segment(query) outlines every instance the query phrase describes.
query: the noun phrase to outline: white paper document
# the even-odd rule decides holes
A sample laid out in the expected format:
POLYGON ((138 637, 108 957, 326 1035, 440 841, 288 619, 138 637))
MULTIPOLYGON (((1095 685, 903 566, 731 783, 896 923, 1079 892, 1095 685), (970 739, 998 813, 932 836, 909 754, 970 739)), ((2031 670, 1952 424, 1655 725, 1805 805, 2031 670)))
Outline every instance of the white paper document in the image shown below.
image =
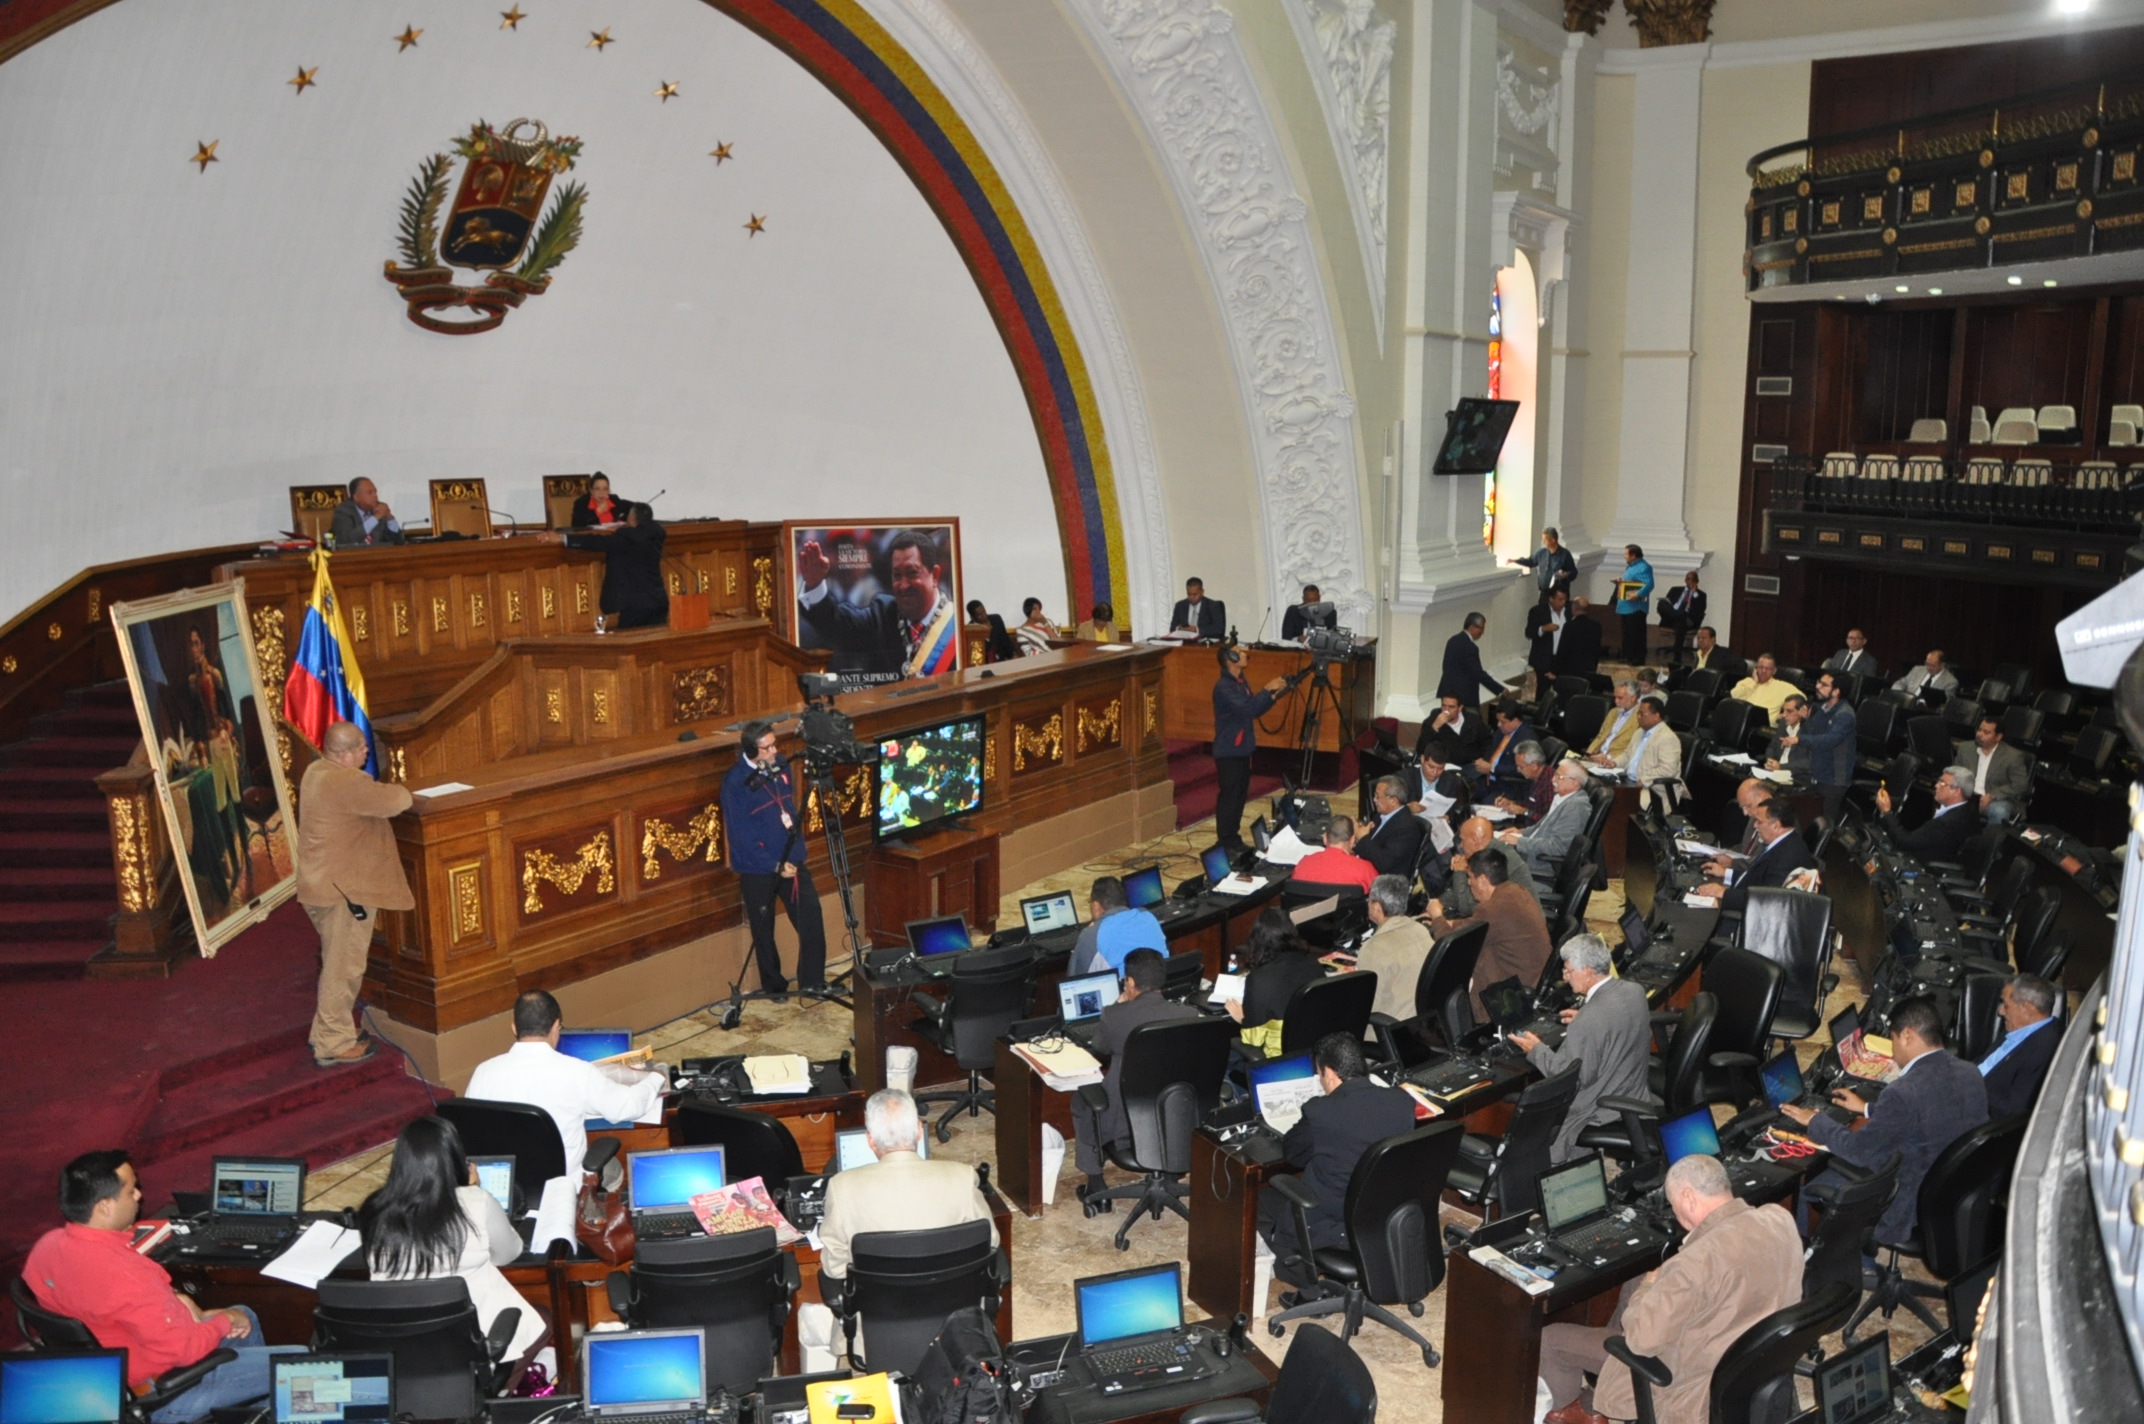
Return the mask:
POLYGON ((1316 1076, 1308 1076, 1259 1085, 1256 1090, 1257 1105, 1262 1118, 1273 1131, 1286 1134, 1300 1119, 1304 1102, 1324 1094, 1322 1084, 1316 1076))
POLYGON ((1746 766, 1755 765, 1755 759, 1746 753, 1735 752, 1733 753, 1716 753, 1712 755, 1712 760, 1727 765, 1746 766))
POLYGON ((577 1194, 573 1181, 565 1174, 546 1180, 529 1240, 530 1251, 541 1256, 553 1239, 564 1240, 570 1248, 576 1244, 575 1217, 577 1194))
POLYGON ((261 1273, 309 1289, 315 1288, 320 1279, 330 1274, 354 1251, 361 1249, 362 1239, 359 1232, 325 1221, 315 1221, 308 1226, 285 1251, 261 1268, 261 1273))
POLYGON ((1502 823, 1514 819, 1513 813, 1493 804, 1482 803, 1475 805, 1471 813, 1493 823, 1502 823))
POLYGON ((1247 975, 1222 973, 1215 976, 1209 1002, 1220 1004, 1233 1000, 1239 1002, 1243 1001, 1246 991, 1247 975))
POLYGON ((428 787, 415 789, 412 795, 430 798, 475 789, 471 784, 453 781, 428 787))
POLYGON ((1210 888, 1215 893, 1237 896, 1251 894, 1267 883, 1265 879, 1240 873, 1232 873, 1210 888))
POLYGON ((812 1087, 809 1061, 801 1054, 750 1055, 744 1059, 743 1065, 754 1095, 805 1095, 812 1087))
POLYGON ((1293 828, 1283 825, 1272 837, 1262 859, 1273 864, 1293 866, 1311 853, 1311 848, 1304 843, 1293 828))

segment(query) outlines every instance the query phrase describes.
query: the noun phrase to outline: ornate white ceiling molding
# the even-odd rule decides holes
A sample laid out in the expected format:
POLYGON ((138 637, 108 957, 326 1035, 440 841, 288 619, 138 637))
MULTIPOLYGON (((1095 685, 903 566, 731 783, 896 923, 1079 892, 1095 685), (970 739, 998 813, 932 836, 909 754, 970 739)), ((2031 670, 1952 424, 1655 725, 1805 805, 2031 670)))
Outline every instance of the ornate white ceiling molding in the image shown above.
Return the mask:
POLYGON ((1252 438, 1273 592, 1314 581, 1342 606, 1344 621, 1361 630, 1374 627, 1376 604, 1365 562, 1353 401, 1342 378, 1336 324, 1320 277, 1303 202, 1286 176, 1278 134, 1233 29, 1233 15, 1215 0, 1063 0, 1091 36, 1143 121, 1166 168, 1219 303, 1252 438))
POLYGON ((1515 253, 1522 248, 1529 253, 1537 281, 1537 312, 1540 325, 1545 327, 1550 319, 1553 295, 1569 276, 1569 236, 1577 216, 1563 208, 1524 192, 1496 191, 1491 198, 1491 262, 1499 269, 1515 265, 1515 253))
POLYGON ((1114 475, 1132 607, 1116 611, 1135 628, 1162 628, 1176 597, 1156 448, 1137 365, 1106 281, 1065 184, 1026 113, 987 56, 939 0, 859 0, 865 10, 895 38, 949 100, 978 141, 1021 212, 1052 277, 1089 372, 1114 475))
POLYGON ((1496 172, 1500 177, 1513 178, 1523 169, 1526 183, 1546 193, 1556 192, 1560 158, 1553 146, 1558 133, 1561 98, 1560 76, 1521 60, 1509 44, 1498 44, 1496 172))
POLYGON ((1378 15, 1372 0, 1282 0, 1311 74, 1353 214, 1379 345, 1383 349, 1387 279, 1390 111, 1390 72, 1395 48, 1397 24, 1378 15))

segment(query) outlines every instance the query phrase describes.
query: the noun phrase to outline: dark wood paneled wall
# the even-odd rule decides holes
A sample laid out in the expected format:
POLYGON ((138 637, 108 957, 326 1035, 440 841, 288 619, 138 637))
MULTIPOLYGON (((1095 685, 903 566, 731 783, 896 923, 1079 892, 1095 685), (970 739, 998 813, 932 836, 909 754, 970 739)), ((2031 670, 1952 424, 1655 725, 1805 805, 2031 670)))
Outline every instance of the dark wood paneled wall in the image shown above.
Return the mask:
POLYGON ((1816 61, 1812 67, 1808 134, 1820 137, 1881 124, 1903 123, 1964 106, 1998 102, 2008 97, 2144 66, 2144 26, 2016 42, 1816 61))

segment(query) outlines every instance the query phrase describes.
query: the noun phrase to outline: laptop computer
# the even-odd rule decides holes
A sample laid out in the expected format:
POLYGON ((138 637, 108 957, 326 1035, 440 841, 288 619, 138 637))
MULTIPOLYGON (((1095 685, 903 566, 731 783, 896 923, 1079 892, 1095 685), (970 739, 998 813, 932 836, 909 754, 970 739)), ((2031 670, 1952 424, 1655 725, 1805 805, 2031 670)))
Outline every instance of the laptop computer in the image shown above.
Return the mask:
POLYGON ((389 1354, 306 1354, 274 1356, 272 1378, 275 1424, 385 1424, 394 1418, 393 1357, 389 1354))
POLYGON ((1118 1002, 1122 985, 1118 975, 1112 971, 1103 972, 1065 979, 1058 984, 1059 1014, 1066 1029, 1091 1028, 1097 1024, 1104 1009, 1118 1002))
POLYGON ((1682 1116, 1662 1123, 1659 1130, 1666 1159, 1670 1166, 1689 1156, 1702 1154, 1718 1158, 1721 1154, 1721 1147, 1711 1110, 1707 1104, 1682 1116))
POLYGON ((707 1398, 704 1361, 704 1330, 698 1327, 589 1333, 584 1341, 583 1374, 586 1416, 597 1419, 626 1420, 699 1416, 705 1413, 707 1398))
POLYGON ((118 1424, 126 1401, 126 1350, 119 1349, 75 1351, 56 1351, 0 1355, 0 1420, 8 1424, 118 1424))
MULTIPOLYGON (((828 1168, 829 1174, 857 1167, 871 1165, 880 1160, 869 1144, 867 1130, 859 1128, 837 1130, 834 1156, 828 1168)), ((918 1142, 917 1152, 922 1159, 929 1160, 929 1147, 930 1133, 926 1131, 918 1142)))
POLYGON ((1272 832, 1265 817, 1260 815, 1252 821, 1249 832, 1252 846, 1257 855, 1262 859, 1269 848, 1272 840, 1272 832))
POLYGON ((1300 1120, 1303 1102, 1323 1094, 1310 1054, 1302 1053, 1255 1063, 1249 1069, 1254 1101, 1263 1122, 1276 1133, 1285 1134, 1300 1120))
POLYGON ((558 1051, 562 1054, 588 1062, 596 1062, 630 1052, 632 1048, 632 1030, 625 1028, 578 1028, 561 1030, 558 1051))
POLYGON ((1233 873, 1233 864, 1229 851, 1217 845, 1201 851, 1201 862, 1209 887, 1217 886, 1233 873))
POLYGON ((1087 1374, 1102 1394, 1111 1395, 1194 1379, 1212 1372, 1212 1365, 1184 1338, 1180 1263, 1173 1262, 1074 1281, 1078 1344, 1087 1374))
POLYGON ((1592 1153, 1541 1175, 1539 1182, 1543 1219, 1554 1244, 1572 1255, 1597 1264, 1635 1249, 1656 1244, 1663 1238, 1623 1210, 1611 1209, 1601 1154, 1592 1153))
POLYGON ((511 1218, 516 1217, 513 1176, 516 1160, 512 1155, 472 1156, 467 1159, 476 1176, 476 1184, 485 1190, 511 1218))
POLYGON ((1879 1333, 1842 1351, 1829 1361, 1819 1364, 1815 1372, 1816 1418, 1820 1424, 1876 1424, 1891 1417, 1893 1411, 1888 1332, 1879 1333))
POLYGON ((1651 944, 1652 934, 1645 914, 1634 907, 1628 907, 1618 921, 1628 949, 1625 963, 1642 955, 1651 944))
POLYGON ((1024 898, 1019 902, 1023 925, 1031 939, 1062 931, 1076 931, 1082 926, 1072 891, 1061 891, 1049 894, 1024 898))
POLYGON ((306 1167, 303 1159, 217 1157, 212 1162, 208 1214, 194 1228, 189 1243, 195 1250, 211 1247, 266 1253, 278 1250, 299 1232, 306 1167))
POLYGON ((921 958, 964 952, 973 947, 969 927, 963 915, 955 915, 910 921, 904 927, 912 952, 921 958))
POLYGON ((628 1201, 636 1234, 643 1239, 700 1235, 702 1229, 689 1204, 692 1197, 725 1186, 725 1151, 719 1144, 627 1153, 628 1201))
POLYGON ((1854 1115, 1810 1090, 1802 1074, 1794 1051, 1788 1047, 1761 1066, 1760 1078, 1768 1103, 1774 1111, 1789 1105, 1828 1115, 1843 1123, 1850 1123, 1854 1115))

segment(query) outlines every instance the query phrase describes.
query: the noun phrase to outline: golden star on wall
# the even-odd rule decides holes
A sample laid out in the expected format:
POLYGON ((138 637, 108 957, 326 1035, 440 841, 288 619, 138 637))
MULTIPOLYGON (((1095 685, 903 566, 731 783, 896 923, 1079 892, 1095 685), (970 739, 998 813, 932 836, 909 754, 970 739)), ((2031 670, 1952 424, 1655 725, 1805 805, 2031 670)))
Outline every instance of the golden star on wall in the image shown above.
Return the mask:
POLYGON ((678 93, 678 85, 674 82, 665 81, 652 93, 661 101, 666 102, 671 97, 675 97, 678 93))
POLYGON ((318 66, 311 69, 306 69, 301 66, 298 70, 296 77, 285 82, 294 87, 298 94, 302 94, 306 88, 313 86, 317 82, 314 77, 318 71, 318 66))
POLYGON ((718 166, 732 157, 732 144, 727 142, 721 142, 715 149, 710 151, 710 155, 716 159, 718 166))
POLYGON ((765 230, 765 218, 755 214, 749 216, 749 221, 743 226, 750 236, 757 236, 765 230))
POLYGON ((220 161, 216 155, 216 150, 220 143, 219 141, 197 142, 197 152, 188 160, 198 164, 201 172, 205 174, 206 168, 210 163, 220 161))
POLYGON ((518 31, 518 23, 528 16, 516 5, 507 12, 500 12, 502 19, 502 28, 518 31))
POLYGON ((417 45, 419 39, 425 31, 411 26, 406 26, 405 31, 394 37, 398 42, 398 53, 417 45))
POLYGON ((591 32, 591 38, 586 47, 592 47, 598 49, 599 53, 609 44, 614 42, 608 27, 599 32, 591 32))

